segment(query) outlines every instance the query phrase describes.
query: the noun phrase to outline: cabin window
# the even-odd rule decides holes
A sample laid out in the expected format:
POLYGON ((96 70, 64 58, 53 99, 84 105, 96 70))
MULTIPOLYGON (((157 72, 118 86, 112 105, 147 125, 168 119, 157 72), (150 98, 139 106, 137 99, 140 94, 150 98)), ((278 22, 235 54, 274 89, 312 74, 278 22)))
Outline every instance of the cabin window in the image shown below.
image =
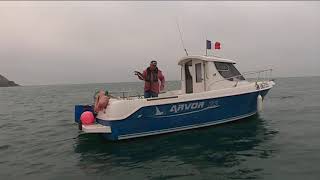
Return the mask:
POLYGON ((197 83, 202 82, 202 74, 201 63, 197 63, 196 65, 195 63, 196 75, 196 81, 197 83))
POLYGON ((245 80, 245 79, 232 63, 220 62, 214 62, 216 68, 221 75, 223 77, 228 80, 232 81, 237 80, 245 80))

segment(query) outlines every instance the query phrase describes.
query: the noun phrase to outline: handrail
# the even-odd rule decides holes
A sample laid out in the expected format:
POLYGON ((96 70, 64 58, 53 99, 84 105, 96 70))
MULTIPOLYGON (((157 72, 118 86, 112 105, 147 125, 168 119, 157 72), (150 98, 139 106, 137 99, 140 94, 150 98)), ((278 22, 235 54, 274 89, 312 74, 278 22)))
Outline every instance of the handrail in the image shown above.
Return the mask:
MULTIPOLYGON (((113 98, 120 99, 118 98, 122 99, 134 97, 142 98, 143 96, 142 94, 137 91, 114 91, 116 92, 110 91, 109 93, 109 97, 110 96, 113 98), (120 94, 120 96, 118 97, 111 95, 112 94, 120 94), (129 93, 132 93, 137 95, 129 95, 129 93)), ((158 93, 160 94, 168 93, 165 91, 161 91, 161 92, 158 93)))
MULTIPOLYGON (((257 81, 260 79, 260 74, 264 72, 270 72, 270 76, 273 74, 271 74, 273 69, 263 69, 265 70, 253 71, 248 71, 243 73, 239 75, 234 76, 227 78, 222 79, 215 81, 212 82, 208 85, 210 86, 218 82, 221 82, 222 81, 236 78, 235 81, 236 79, 235 83, 236 81, 235 88, 240 80, 241 82, 241 80, 237 78, 239 77, 243 77, 244 75, 257 74, 258 74, 257 81)), ((271 78, 268 76, 268 78, 264 78, 269 80, 271 78)))
POLYGON ((248 71, 241 74, 251 74, 249 73, 253 74, 261 72, 271 71, 274 69, 263 69, 265 70, 252 71, 248 71))
MULTIPOLYGON (((258 82, 261 78, 261 74, 267 72, 271 72, 268 74, 266 73, 264 78, 261 79, 268 79, 268 82, 272 76, 272 73, 273 69, 262 69, 264 70, 252 71, 248 71, 243 73, 239 75, 234 76, 227 78, 225 78, 211 82, 208 86, 210 86, 216 83, 231 79, 234 79, 235 84, 234 87, 237 87, 239 81, 243 81, 237 77, 240 77, 246 76, 248 75, 257 74, 256 82, 258 82)), ((113 91, 109 92, 109 96, 119 99, 119 98, 123 99, 127 98, 134 97, 142 98, 143 96, 139 93, 136 91, 118 91, 112 92, 113 91), (110 94, 122 94, 122 96, 116 97, 117 96, 113 96, 110 94), (133 96, 129 96, 129 93, 134 93, 137 95, 133 96)), ((164 92, 160 92, 159 94, 166 93, 164 92)), ((157 100, 162 98, 156 98, 157 100)))
POLYGON ((119 99, 123 99, 133 97, 139 97, 137 98, 143 97, 136 91, 109 91, 109 96, 111 96, 113 98, 119 99), (129 93, 133 93, 137 95, 132 96, 132 94, 130 97, 129 93), (119 94, 119 96, 117 96, 114 94, 119 94))

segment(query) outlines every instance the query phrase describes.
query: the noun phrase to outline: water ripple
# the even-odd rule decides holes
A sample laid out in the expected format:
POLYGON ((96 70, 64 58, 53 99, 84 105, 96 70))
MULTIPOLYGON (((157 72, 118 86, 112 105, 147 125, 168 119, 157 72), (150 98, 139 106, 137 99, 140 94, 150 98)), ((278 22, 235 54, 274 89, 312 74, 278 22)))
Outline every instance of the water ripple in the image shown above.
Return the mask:
MULTIPOLYGON (((101 136, 92 134, 80 134, 73 120, 73 105, 91 102, 94 89, 105 88, 115 91, 122 88, 142 89, 143 84, 139 83, 79 85, 43 86, 22 87, 10 89, 0 89, 0 128, 1 132, 0 141, 0 176, 4 179, 164 179, 317 179, 320 175, 316 169, 319 158, 317 154, 320 148, 317 138, 320 130, 318 125, 320 101, 320 78, 313 78, 305 80, 279 79, 276 86, 264 100, 264 110, 260 115, 240 121, 217 126, 157 136, 117 142, 111 142, 104 140, 101 136), (307 82, 312 81, 312 85, 307 82)), ((178 82, 173 86, 178 87, 178 82)))

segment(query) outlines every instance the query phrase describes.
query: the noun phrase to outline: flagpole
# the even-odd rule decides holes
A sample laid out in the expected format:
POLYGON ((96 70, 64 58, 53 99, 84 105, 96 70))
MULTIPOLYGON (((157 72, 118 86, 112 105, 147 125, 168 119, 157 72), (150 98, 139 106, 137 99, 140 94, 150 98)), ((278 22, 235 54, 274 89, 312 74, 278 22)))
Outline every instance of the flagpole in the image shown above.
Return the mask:
POLYGON ((207 37, 205 42, 206 44, 205 46, 206 50, 206 56, 207 56, 207 37))
POLYGON ((208 56, 208 49, 207 45, 208 37, 206 35, 206 56, 208 56))

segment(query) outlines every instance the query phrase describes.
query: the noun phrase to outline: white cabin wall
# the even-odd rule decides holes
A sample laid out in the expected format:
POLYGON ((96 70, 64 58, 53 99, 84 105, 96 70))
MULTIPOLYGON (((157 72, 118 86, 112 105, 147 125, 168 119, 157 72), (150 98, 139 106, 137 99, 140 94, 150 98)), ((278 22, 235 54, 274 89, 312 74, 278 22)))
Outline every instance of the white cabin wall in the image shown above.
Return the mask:
POLYGON ((222 79, 222 78, 219 73, 216 69, 214 63, 212 62, 206 62, 207 66, 206 83, 206 89, 207 91, 212 90, 213 90, 213 83, 216 81, 218 81, 222 79))
POLYGON ((208 66, 208 79, 206 83, 206 89, 207 91, 220 89, 227 88, 231 87, 235 85, 235 82, 224 79, 220 74, 216 68, 213 62, 207 62, 208 66))
MULTIPOLYGON (((190 57, 190 58, 183 59, 185 60, 180 64, 181 66, 181 92, 182 94, 186 94, 186 88, 185 69, 185 65, 188 61, 192 60, 192 68, 190 68, 190 72, 192 76, 193 92, 193 93, 197 93, 205 91, 215 90, 234 87, 237 83, 236 81, 230 81, 223 78, 218 71, 213 61, 206 60, 195 58, 190 57), (200 83, 196 83, 196 75, 195 64, 197 64, 198 63, 202 63, 202 86, 200 83)), ((218 62, 223 62, 234 63, 233 61, 229 61, 224 59, 219 59, 218 62)), ((202 57, 205 58, 209 58, 207 57, 202 57)))

